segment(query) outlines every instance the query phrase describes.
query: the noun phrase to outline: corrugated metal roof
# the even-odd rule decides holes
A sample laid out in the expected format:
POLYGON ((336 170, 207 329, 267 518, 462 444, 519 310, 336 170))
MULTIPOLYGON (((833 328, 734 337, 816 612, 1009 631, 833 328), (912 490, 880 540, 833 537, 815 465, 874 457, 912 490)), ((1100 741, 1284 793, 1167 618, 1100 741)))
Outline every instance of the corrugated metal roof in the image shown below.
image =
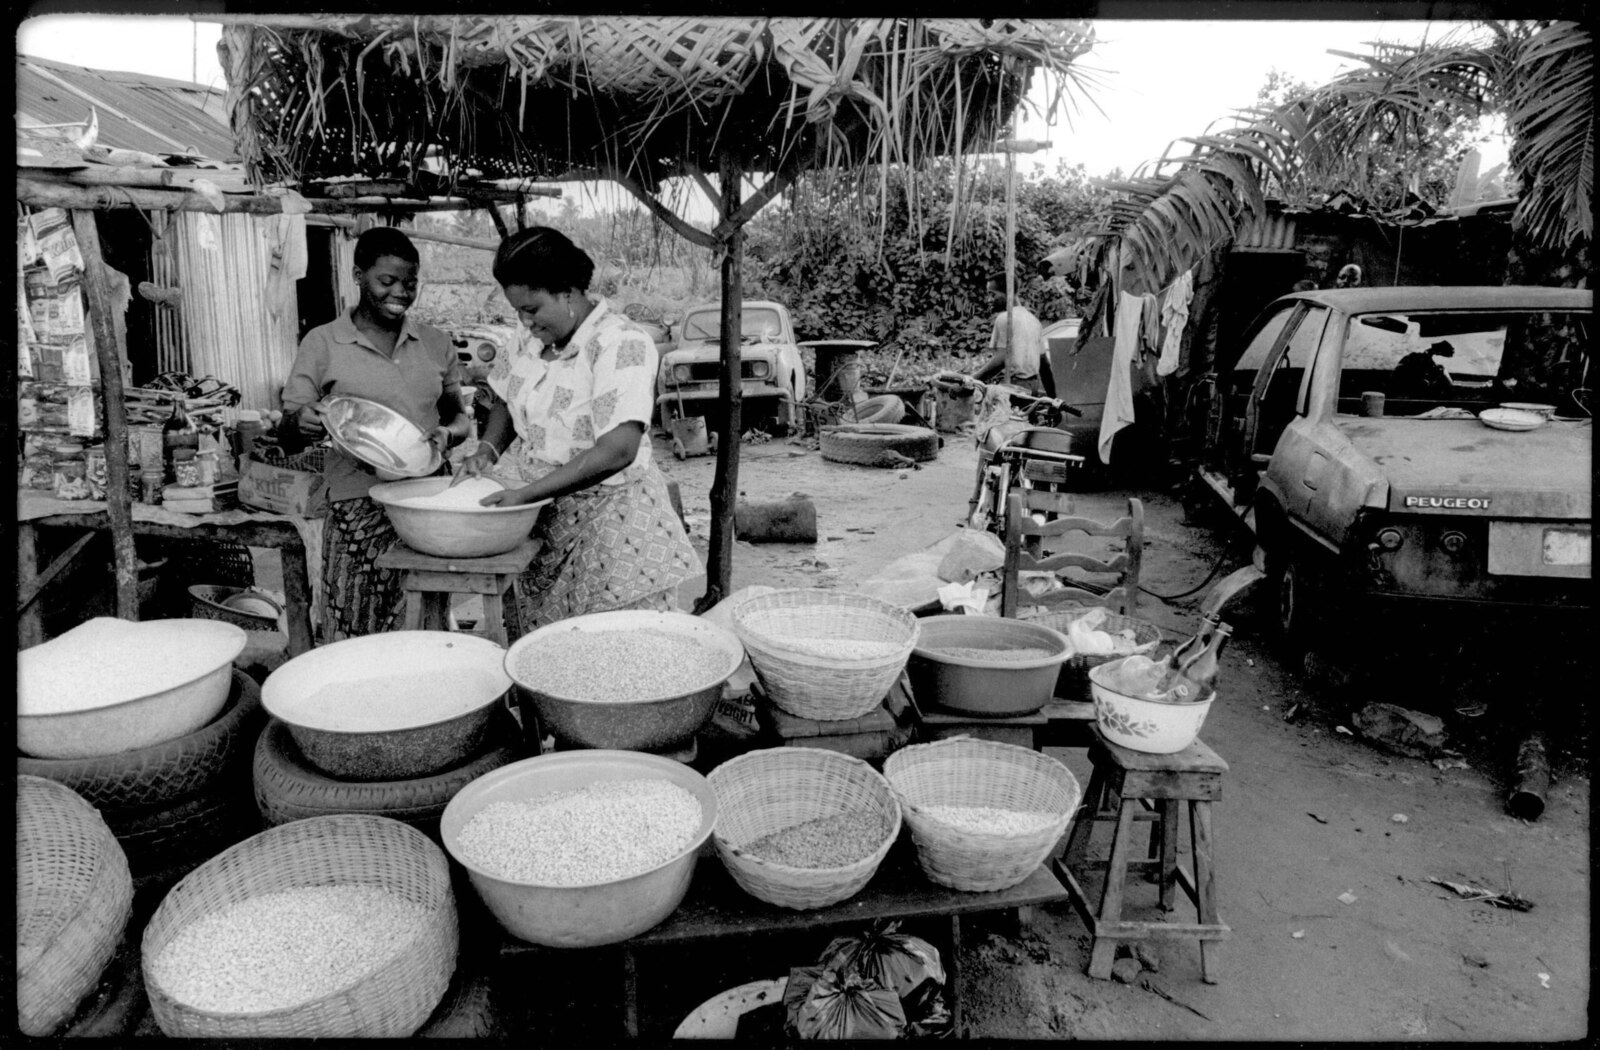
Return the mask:
POLYGON ((1259 217, 1237 236, 1232 247, 1234 251, 1286 251, 1294 249, 1297 223, 1293 215, 1278 213, 1269 213, 1259 217))
POLYGON ((16 123, 21 126, 77 123, 88 119, 91 105, 98 115, 98 145, 157 154, 194 153, 215 161, 237 161, 238 155, 225 115, 225 92, 196 84, 140 74, 97 70, 17 55, 16 123))

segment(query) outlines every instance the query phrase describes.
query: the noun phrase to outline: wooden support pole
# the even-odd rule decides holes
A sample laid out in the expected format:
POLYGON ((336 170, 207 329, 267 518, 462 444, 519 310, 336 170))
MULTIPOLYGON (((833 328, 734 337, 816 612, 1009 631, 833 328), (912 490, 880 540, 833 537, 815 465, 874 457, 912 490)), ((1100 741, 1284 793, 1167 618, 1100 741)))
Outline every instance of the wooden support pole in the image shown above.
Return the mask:
MULTIPOLYGON (((722 600, 731 590, 732 558, 736 529, 736 512, 740 447, 742 391, 741 372, 742 295, 741 262, 744 234, 742 225, 733 226, 721 241, 722 304, 720 330, 719 435, 716 466, 711 496, 712 531, 708 550, 707 589, 696 609, 701 612, 722 600)), ((725 155, 721 168, 721 206, 723 215, 734 215, 739 207, 741 172, 737 161, 725 155)))
MULTIPOLYGON (((16 183, 17 202, 29 206, 87 210, 135 207, 150 210, 194 211, 216 213, 216 208, 203 197, 175 185, 169 189, 122 185, 83 185, 33 178, 19 173, 16 183)), ((347 215, 387 211, 410 213, 466 210, 483 206, 483 201, 469 198, 441 198, 419 199, 367 196, 347 199, 306 198, 314 214, 347 215)), ((284 212, 284 198, 260 194, 224 193, 223 213, 278 214, 284 212)), ((539 187, 526 191, 539 195, 539 187)))
MULTIPOLYGON (((408 229, 405 234, 413 240, 417 240, 455 245, 492 252, 498 249, 498 242, 462 237, 422 230, 408 229)), ((359 228, 356 220, 335 216, 313 214, 306 217, 308 225, 342 228, 354 232, 359 228)))
POLYGON ((499 209, 499 204, 491 203, 485 208, 497 232, 502 240, 510 237, 510 232, 504 217, 499 209))
POLYGON ((71 215, 74 232, 85 269, 84 284, 87 293, 104 405, 104 441, 107 467, 106 500, 112 540, 117 616, 137 622, 139 615, 137 580, 138 568, 134 545, 127 451, 127 429, 122 364, 125 354, 116 332, 113 313, 114 306, 93 211, 73 210, 71 215))

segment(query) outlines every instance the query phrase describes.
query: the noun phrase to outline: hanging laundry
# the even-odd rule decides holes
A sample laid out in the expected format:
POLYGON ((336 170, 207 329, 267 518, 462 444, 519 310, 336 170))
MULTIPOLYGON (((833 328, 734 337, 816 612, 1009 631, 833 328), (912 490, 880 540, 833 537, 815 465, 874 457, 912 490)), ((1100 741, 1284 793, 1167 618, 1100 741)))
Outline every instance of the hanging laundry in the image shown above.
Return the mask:
POLYGON ((1160 336, 1161 306, 1158 296, 1153 293, 1143 293, 1142 298, 1141 315, 1140 350, 1153 355, 1158 353, 1161 345, 1160 336))
POLYGON ((1134 422, 1132 369, 1143 331, 1143 297, 1122 292, 1118 294, 1114 329, 1115 333, 1107 392, 1098 440, 1098 451, 1102 463, 1109 465, 1113 438, 1118 431, 1134 422))
POLYGON ((1157 376, 1166 376, 1178 369, 1182 335, 1187 323, 1189 308, 1193 293, 1193 268, 1181 273, 1168 288, 1162 301, 1161 310, 1161 320, 1165 333, 1156 370, 1157 376))

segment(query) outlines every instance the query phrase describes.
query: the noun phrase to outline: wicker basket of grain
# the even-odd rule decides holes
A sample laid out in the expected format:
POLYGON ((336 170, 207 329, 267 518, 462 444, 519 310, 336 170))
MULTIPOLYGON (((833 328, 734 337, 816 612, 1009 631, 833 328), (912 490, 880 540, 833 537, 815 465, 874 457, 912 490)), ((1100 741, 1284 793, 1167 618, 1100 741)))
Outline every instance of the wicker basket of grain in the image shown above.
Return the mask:
POLYGON ((712 837, 720 859, 739 886, 759 900, 797 910, 826 907, 851 897, 868 883, 898 836, 901 825, 901 809, 886 779, 862 760, 823 748, 781 747, 748 752, 721 764, 707 776, 717 796, 719 817, 712 837))
POLYGON ((142 943, 143 974, 154 1017, 165 1035, 211 1038, 328 1037, 404 1037, 421 1027, 444 995, 455 966, 458 946, 457 915, 445 853, 419 831, 391 818, 351 814, 308 818, 270 829, 228 849, 190 873, 168 893, 146 927, 142 943))
POLYGON ((17 882, 17 1003, 19 1031, 31 1036, 49 1036, 71 1017, 84 998, 95 989, 122 936, 131 911, 133 888, 125 853, 97 810, 77 793, 54 780, 28 775, 17 776, 16 878, 17 882))
POLYGON ((938 884, 965 891, 993 891, 1020 884, 1045 860, 1065 833, 1082 795, 1075 776, 1058 760, 1023 747, 961 737, 929 744, 913 745, 893 753, 885 762, 884 773, 900 802, 924 873, 938 884))
POLYGON ((799 717, 827 721, 860 717, 879 705, 901 673, 919 636, 918 621, 909 611, 867 595, 809 589, 782 589, 747 597, 732 608, 732 622, 767 696, 781 709, 799 717))

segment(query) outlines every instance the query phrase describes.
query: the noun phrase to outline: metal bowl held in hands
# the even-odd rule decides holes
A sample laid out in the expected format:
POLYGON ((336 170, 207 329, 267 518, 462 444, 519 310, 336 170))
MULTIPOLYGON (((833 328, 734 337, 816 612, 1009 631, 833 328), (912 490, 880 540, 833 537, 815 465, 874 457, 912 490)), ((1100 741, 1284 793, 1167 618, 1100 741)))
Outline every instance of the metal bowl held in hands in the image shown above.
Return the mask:
POLYGON ((185 735, 209 723, 224 706, 230 690, 232 662, 247 645, 247 632, 231 624, 206 619, 167 619, 137 623, 106 617, 94 618, 45 643, 25 649, 18 654, 17 687, 17 746, 23 753, 42 758, 72 759, 109 755, 153 746, 185 735))
POLYGON ((1012 717, 1036 712, 1052 699, 1061 665, 1071 655, 1067 639, 1055 630, 1022 620, 972 615, 943 615, 920 619, 920 637, 906 665, 914 695, 929 707, 983 717, 1012 717))
POLYGON ((400 631, 339 641, 296 656, 271 673, 262 687, 262 706, 284 723, 306 760, 332 777, 347 780, 403 780, 423 777, 462 765, 484 750, 495 713, 512 686, 503 669, 504 650, 496 643, 470 635, 439 631, 400 631))
POLYGON ((532 631, 514 643, 506 653, 505 669, 557 739, 569 746, 631 750, 665 750, 686 745, 710 717, 726 681, 744 660, 744 648, 732 633, 703 618, 685 613, 629 610, 576 616, 532 631), (629 666, 625 648, 610 659, 597 654, 605 643, 595 638, 595 667, 555 667, 551 661, 572 659, 578 653, 572 645, 557 648, 563 634, 576 631, 624 640, 639 632, 658 632, 710 650, 704 661, 705 671, 696 682, 671 685, 667 670, 657 666, 629 666), (606 694, 609 677, 626 683, 632 691, 625 699, 597 699, 606 694), (551 683, 572 680, 576 671, 585 679, 587 698, 571 686, 551 683))
POLYGON ((705 777, 677 760, 630 751, 591 750, 551 754, 512 763, 472 781, 449 802, 441 819, 441 839, 448 853, 465 868, 472 884, 498 922, 511 934, 530 943, 556 947, 587 947, 621 942, 657 926, 676 909, 687 892, 701 848, 711 836, 717 813, 716 797, 705 777), (644 872, 613 880, 572 886, 548 885, 497 876, 464 857, 459 843, 464 828, 482 809, 497 802, 519 802, 556 791, 577 791, 601 781, 665 780, 691 793, 701 805, 701 820, 695 832, 668 860, 644 872))
POLYGON ((431 474, 438 469, 442 461, 441 451, 429 443, 423 430, 395 410, 376 401, 348 395, 334 395, 323 399, 323 421, 330 440, 343 452, 373 467, 381 478, 388 480, 420 477, 431 474))
POLYGON ((486 557, 511 551, 530 535, 547 500, 509 507, 482 507, 478 501, 500 484, 489 479, 469 479, 452 488, 449 478, 439 477, 382 483, 369 490, 369 496, 382 505, 399 538, 416 551, 437 557, 458 558, 486 557))

